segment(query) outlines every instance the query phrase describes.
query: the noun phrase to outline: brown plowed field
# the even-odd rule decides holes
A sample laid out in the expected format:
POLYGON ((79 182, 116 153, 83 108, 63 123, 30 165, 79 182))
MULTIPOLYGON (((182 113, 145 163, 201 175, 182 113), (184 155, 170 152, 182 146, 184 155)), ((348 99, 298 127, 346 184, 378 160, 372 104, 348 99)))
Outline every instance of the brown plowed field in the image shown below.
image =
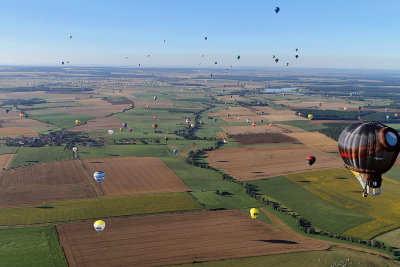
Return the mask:
POLYGON ((113 196, 169 192, 181 192, 190 190, 162 161, 157 158, 133 158, 103 158, 61 161, 42 164, 0 172, 0 207, 5 206, 31 205, 40 204, 43 202, 61 200, 84 198, 90 198, 98 196, 113 196), (93 178, 93 173, 97 170, 103 170, 106 174, 106 180, 99 186, 93 178))
POLYGON ((282 133, 301 132, 305 132, 302 129, 292 126, 280 124, 272 124, 272 126, 270 126, 266 124, 261 124, 263 125, 257 124, 254 128, 250 123, 249 125, 237 126, 222 126, 221 128, 229 135, 236 135, 257 134, 263 134, 282 133))
POLYGON ((102 158, 82 159, 82 162, 89 175, 93 175, 94 171, 103 170, 106 174, 106 181, 101 185, 104 196, 114 196, 152 193, 171 192, 182 192, 190 190, 175 173, 170 170, 161 159, 149 157, 130 157, 128 158, 102 158))
POLYGON ((207 160, 211 166, 222 169, 227 173, 239 180, 251 180, 271 177, 306 171, 337 168, 343 167, 343 162, 339 159, 329 155, 319 150, 312 149, 302 145, 288 145, 286 146, 269 146, 257 147, 235 148, 228 148, 220 149, 209 152, 207 160), (310 167, 307 163, 305 158, 310 155, 316 156, 316 162, 310 167))
POLYGON ((104 134, 107 134, 107 130, 112 129, 117 129, 121 127, 122 127, 122 123, 118 117, 113 116, 111 117, 101 117, 89 120, 88 120, 86 124, 73 127, 73 128, 68 129, 68 131, 76 132, 81 131, 83 132, 88 131, 101 130, 105 130, 104 134))
POLYGON ((65 199, 88 198, 96 196, 92 185, 89 182, 89 178, 83 169, 81 163, 76 160, 65 160, 67 161, 54 162, 26 167, 0 172, 0 206, 12 206, 30 204, 36 204, 47 201, 52 201, 65 199))
POLYGON ((155 266, 188 263, 195 261, 204 261, 278 254, 327 249, 329 245, 318 240, 309 239, 301 236, 293 236, 269 225, 259 220, 252 220, 250 216, 240 211, 211 211, 171 215, 147 216, 138 218, 107 220, 105 229, 100 235, 93 230, 93 221, 58 225, 57 228, 63 248, 70 266, 155 266))
POLYGON ((241 135, 233 136, 231 137, 241 145, 254 145, 258 144, 279 143, 298 143, 299 141, 292 137, 283 134, 275 133, 272 133, 268 134, 257 134, 241 135))

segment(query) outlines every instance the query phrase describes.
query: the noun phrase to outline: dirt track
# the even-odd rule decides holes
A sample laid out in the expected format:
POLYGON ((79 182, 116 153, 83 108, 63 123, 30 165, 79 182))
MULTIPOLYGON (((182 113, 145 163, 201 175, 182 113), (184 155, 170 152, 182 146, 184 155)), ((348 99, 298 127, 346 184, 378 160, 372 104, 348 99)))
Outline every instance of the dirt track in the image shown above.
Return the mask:
POLYGON ((239 180, 250 180, 266 178, 294 173, 315 170, 338 168, 343 166, 341 159, 335 158, 319 150, 312 149, 302 145, 287 145, 283 146, 268 146, 256 147, 234 148, 225 148, 209 152, 207 160, 211 166, 222 169, 227 173, 239 180), (310 155, 314 155, 317 160, 311 167, 306 163, 306 157, 310 155))
POLYGON ((95 171, 101 170, 106 173, 106 179, 101 185, 102 190, 99 190, 106 196, 115 196, 153 193, 172 192, 182 192, 190 190, 175 173, 170 170, 160 159, 151 157, 145 157, 141 158, 137 157, 131 157, 127 158, 100 158, 82 159, 83 164, 89 175, 92 176, 95 171))
POLYGON ((195 261, 203 261, 277 254, 326 249, 330 246, 319 241, 299 236, 294 237, 290 234, 285 233, 259 220, 252 220, 249 215, 239 211, 209 211, 203 212, 170 215, 148 216, 138 218, 107 220, 105 230, 100 235, 93 230, 93 221, 67 224, 56 226, 70 267, 71 266, 155 266, 174 264, 189 263, 195 261))

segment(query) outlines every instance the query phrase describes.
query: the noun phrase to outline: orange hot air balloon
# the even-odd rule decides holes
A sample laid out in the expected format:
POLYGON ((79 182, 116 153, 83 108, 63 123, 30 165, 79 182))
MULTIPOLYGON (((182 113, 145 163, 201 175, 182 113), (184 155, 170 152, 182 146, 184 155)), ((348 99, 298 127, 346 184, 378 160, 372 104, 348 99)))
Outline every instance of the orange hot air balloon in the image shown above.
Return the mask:
POLYGON ((158 125, 157 124, 153 124, 153 129, 157 130, 156 129, 158 128, 158 125))
POLYGON ((24 117, 24 113, 22 111, 20 114, 20 117, 24 117))
POLYGON ((398 117, 400 115, 397 113, 395 113, 395 117, 398 117))

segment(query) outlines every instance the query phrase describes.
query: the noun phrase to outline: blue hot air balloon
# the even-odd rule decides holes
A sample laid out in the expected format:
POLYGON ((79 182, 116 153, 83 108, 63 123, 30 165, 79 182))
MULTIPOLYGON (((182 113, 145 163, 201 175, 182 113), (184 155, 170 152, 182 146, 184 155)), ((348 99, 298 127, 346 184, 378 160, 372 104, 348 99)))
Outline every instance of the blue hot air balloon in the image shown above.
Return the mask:
POLYGON ((274 10, 276 14, 280 11, 280 8, 278 7, 277 6, 274 10))
POLYGON ((176 149, 173 150, 174 155, 176 155, 178 152, 178 150, 176 149))
POLYGON ((105 177, 105 173, 102 171, 96 171, 94 174, 94 178, 99 184, 103 182, 101 181, 103 181, 105 177))

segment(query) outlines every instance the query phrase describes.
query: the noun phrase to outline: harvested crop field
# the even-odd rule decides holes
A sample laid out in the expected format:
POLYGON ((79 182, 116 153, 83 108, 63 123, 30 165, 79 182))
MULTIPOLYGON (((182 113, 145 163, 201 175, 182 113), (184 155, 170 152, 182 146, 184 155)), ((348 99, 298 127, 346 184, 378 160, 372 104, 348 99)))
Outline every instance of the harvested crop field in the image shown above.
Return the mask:
POLYGON ((280 124, 273 124, 270 126, 265 124, 259 125, 261 124, 257 124, 254 128, 250 123, 249 125, 237 126, 224 126, 220 127, 227 133, 232 136, 236 135, 257 134, 287 133, 296 132, 305 132, 302 129, 292 126, 280 124))
POLYGON ((257 115, 257 112, 248 108, 249 107, 232 107, 232 108, 219 111, 219 112, 212 113, 208 113, 208 116, 217 117, 227 117, 229 113, 230 116, 252 116, 257 115))
POLYGON ((312 149, 302 145, 286 145, 284 146, 268 146, 256 147, 234 148, 227 148, 216 150, 209 152, 207 160, 211 166, 222 169, 227 173, 239 180, 250 180, 259 179, 306 171, 337 168, 343 167, 342 161, 319 150, 312 149), (315 156, 317 160, 311 167, 306 163, 306 157, 310 155, 315 156))
POLYGON ((10 163, 12 159, 15 154, 1 154, 0 157, 0 170, 6 169, 10 163))
POLYGON ((0 128, 0 138, 5 137, 12 137, 12 138, 20 136, 34 136, 38 135, 37 131, 32 130, 31 128, 21 127, 8 127, 6 128, 0 128))
MULTIPOLYGON (((76 132, 81 131, 83 132, 88 131, 100 130, 117 129, 121 127, 122 127, 122 123, 118 117, 114 116, 110 117, 101 117, 89 120, 88 120, 86 124, 73 127, 73 128, 68 129, 68 131, 76 132)), ((105 133, 106 135, 106 130, 105 133)))
POLYGON ((211 211, 170 215, 150 216, 136 218, 107 220, 105 230, 100 234, 93 231, 93 221, 58 225, 57 229, 69 266, 155 266, 224 259, 288 253, 303 251, 324 250, 330 246, 320 241, 310 239, 300 236, 293 236, 269 225, 259 220, 253 220, 246 214, 240 211, 211 211))
POLYGON ((272 133, 268 134, 254 134, 242 135, 230 136, 241 145, 254 145, 258 144, 279 143, 298 143, 299 141, 292 137, 283 134, 277 133, 272 133))
POLYGON ((147 104, 151 109, 151 107, 164 108, 169 108, 174 107, 174 103, 169 101, 160 101, 156 100, 158 101, 134 101, 135 108, 136 107, 147 107, 147 104))
POLYGON ((95 106, 71 107, 68 107, 68 109, 65 109, 65 107, 55 108, 50 108, 47 110, 52 110, 58 112, 65 112, 71 114, 81 114, 90 115, 98 117, 102 117, 106 116, 110 114, 122 112, 125 108, 126 109, 130 108, 130 105, 113 105, 109 104, 111 105, 95 106))
POLYGON ((348 110, 355 110, 359 107, 357 105, 341 102, 337 102, 341 100, 335 100, 335 102, 328 102, 323 100, 319 101, 320 100, 312 101, 298 101, 283 100, 281 101, 275 101, 276 104, 282 104, 290 107, 297 108, 312 108, 324 110, 343 110, 344 107, 347 107, 348 110), (322 104, 321 106, 318 104, 322 104))
POLYGON ((93 197, 96 195, 92 185, 80 162, 75 160, 62 161, 36 165, 28 167, 4 171, 0 173, 0 206, 11 206, 32 204, 36 204, 48 201, 93 197))
POLYGON ((318 149, 324 151, 337 151, 338 149, 338 143, 334 140, 330 138, 325 135, 318 132, 306 132, 302 133, 287 133, 286 135, 290 137, 295 138, 307 146, 311 148, 318 149))
POLYGON ((106 180, 101 184, 101 188, 100 192, 106 196, 113 196, 170 192, 182 192, 190 190, 175 173, 168 168, 160 159, 151 157, 128 157, 124 158, 100 158, 82 159, 82 162, 89 175, 92 176, 95 171, 101 170, 106 173, 106 180))

